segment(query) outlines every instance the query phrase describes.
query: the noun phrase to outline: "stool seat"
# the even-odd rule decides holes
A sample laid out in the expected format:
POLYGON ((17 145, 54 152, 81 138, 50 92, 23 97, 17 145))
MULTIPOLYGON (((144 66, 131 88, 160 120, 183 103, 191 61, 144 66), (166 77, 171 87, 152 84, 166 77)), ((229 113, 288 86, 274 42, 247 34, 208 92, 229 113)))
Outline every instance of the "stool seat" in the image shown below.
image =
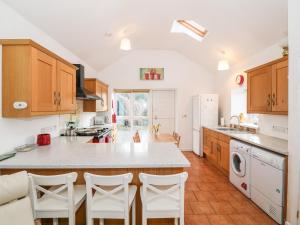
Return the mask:
MULTIPOLYGON (((48 211, 64 211, 62 210, 68 211, 68 202, 57 199, 47 195, 45 195, 38 199, 38 205, 36 209, 37 212, 48 211)), ((75 185, 74 188, 74 206, 77 210, 85 199, 86 191, 85 185, 75 185)), ((68 194, 67 190, 63 190, 65 191, 60 192, 60 195, 66 197, 66 199, 68 194)), ((49 190, 53 191, 57 188, 52 187, 49 190)))
MULTIPOLYGON (((123 212, 125 211, 124 206, 125 205, 121 202, 111 198, 102 198, 102 195, 97 192, 96 192, 94 196, 93 201, 91 208, 91 211, 102 211, 119 212, 123 212)), ((129 194, 129 206, 131 206, 134 200, 136 194, 137 188, 135 185, 129 185, 128 196, 129 194)), ((122 191, 117 192, 119 193, 113 194, 116 196, 120 198, 121 198, 124 196, 124 192, 122 191)))

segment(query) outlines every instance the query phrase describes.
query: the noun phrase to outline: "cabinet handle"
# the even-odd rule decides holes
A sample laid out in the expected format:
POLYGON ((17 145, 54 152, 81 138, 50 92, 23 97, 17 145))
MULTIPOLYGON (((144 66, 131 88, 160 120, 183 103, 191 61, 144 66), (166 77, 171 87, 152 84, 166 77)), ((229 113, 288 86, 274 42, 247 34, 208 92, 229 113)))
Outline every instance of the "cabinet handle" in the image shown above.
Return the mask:
POLYGON ((60 107, 61 100, 61 96, 59 91, 58 93, 58 104, 60 107))
POLYGON ((272 101, 272 105, 275 106, 276 103, 277 105, 277 99, 275 95, 275 93, 273 93, 272 101))
POLYGON ((267 103, 268 106, 272 105, 271 104, 271 96, 272 95, 268 94, 267 103))
POLYGON ((53 94, 54 98, 54 105, 58 104, 57 103, 56 91, 55 90, 53 94))

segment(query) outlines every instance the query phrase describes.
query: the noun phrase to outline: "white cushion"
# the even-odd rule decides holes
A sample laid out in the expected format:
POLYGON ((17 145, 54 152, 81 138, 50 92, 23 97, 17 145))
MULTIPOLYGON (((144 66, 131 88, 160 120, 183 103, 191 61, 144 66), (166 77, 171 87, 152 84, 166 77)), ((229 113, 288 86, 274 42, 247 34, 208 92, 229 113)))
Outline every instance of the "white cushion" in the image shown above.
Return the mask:
POLYGON ((32 213, 31 203, 29 197, 25 197, 25 198, 15 201, 13 201, 7 204, 0 206, 0 224, 3 225, 34 225, 34 221, 32 213))
MULTIPOLYGON (((117 212, 123 212, 124 210, 124 206, 123 202, 117 200, 112 198, 101 198, 102 195, 100 193, 96 192, 95 192, 91 206, 91 210, 94 211, 99 211, 103 212, 107 211, 112 212, 110 211, 117 212)), ((136 192, 137 188, 135 185, 129 185, 129 191, 128 189, 129 199, 129 206, 131 205, 135 197, 136 192)), ((118 192, 113 195, 116 196, 119 198, 123 198, 124 194, 124 190, 122 190, 118 192)))
MULTIPOLYGON (((143 205, 146 204, 146 210, 149 211, 179 211, 179 204, 175 201, 172 199, 164 197, 160 197, 155 199, 154 200, 147 203, 145 200, 144 192, 143 190, 143 186, 141 186, 140 189, 140 193, 143 205)), ((158 194, 148 189, 147 192, 147 199, 151 198, 158 195, 158 194)), ((180 194, 179 189, 178 189, 173 192, 170 195, 179 199, 180 199, 180 194)))
MULTIPOLYGON (((38 199, 38 201, 37 208, 34 210, 39 211, 48 211, 46 212, 53 211, 58 211, 68 210, 68 202, 66 201, 57 199, 47 195, 45 195, 38 199)), ((85 197, 86 193, 86 189, 84 185, 75 185, 74 188, 74 197, 75 209, 80 204, 85 197)), ((62 197, 67 197, 68 193, 66 189, 65 191, 60 192, 59 195, 64 196, 62 197)))
POLYGON ((0 205, 7 203, 7 202, 21 198, 27 195, 28 193, 29 188, 28 183, 28 178, 27 173, 26 171, 22 171, 14 174, 8 175, 4 175, 0 176, 0 205))

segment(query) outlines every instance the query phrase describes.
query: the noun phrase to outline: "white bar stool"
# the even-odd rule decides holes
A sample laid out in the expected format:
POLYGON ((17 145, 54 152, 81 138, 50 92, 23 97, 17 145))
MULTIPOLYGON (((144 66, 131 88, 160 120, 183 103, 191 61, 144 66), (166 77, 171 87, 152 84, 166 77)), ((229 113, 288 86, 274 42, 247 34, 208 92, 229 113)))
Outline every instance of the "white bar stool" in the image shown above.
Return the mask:
POLYGON ((175 225, 177 225, 179 218, 180 225, 184 225, 184 197, 185 183, 187 179, 188 175, 185 171, 183 173, 171 175, 153 175, 142 173, 139 174, 140 181, 144 184, 140 187, 140 191, 142 203, 142 225, 147 225, 147 218, 175 218, 175 225))
POLYGON ((129 211, 132 207, 132 225, 135 225, 135 198, 137 187, 134 185, 129 185, 133 177, 132 173, 122 174, 124 175, 109 176, 93 175, 95 174, 85 173, 84 175, 86 183, 87 197, 87 213, 87 225, 92 225, 94 218, 100 218, 100 225, 104 225, 104 219, 124 219, 125 225, 129 225, 129 211))
POLYGON ((53 218, 53 224, 58 225, 58 218, 69 218, 69 225, 75 225, 75 214, 78 209, 85 199, 86 194, 85 185, 73 185, 77 178, 77 173, 74 172, 65 174, 50 176, 44 176, 40 175, 30 174, 29 175, 31 190, 31 196, 33 205, 34 217, 37 218, 53 218))

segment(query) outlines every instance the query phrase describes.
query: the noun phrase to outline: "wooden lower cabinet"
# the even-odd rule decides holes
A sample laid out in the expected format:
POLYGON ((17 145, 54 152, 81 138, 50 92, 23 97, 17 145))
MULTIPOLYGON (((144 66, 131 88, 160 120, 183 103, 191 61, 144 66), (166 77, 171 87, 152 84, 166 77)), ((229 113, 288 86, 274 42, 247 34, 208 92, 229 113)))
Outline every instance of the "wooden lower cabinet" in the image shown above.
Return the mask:
POLYGON ((204 148, 204 152, 205 156, 209 162, 210 161, 213 164, 224 173, 227 175, 229 174, 229 170, 230 158, 229 156, 230 152, 230 137, 229 137, 225 135, 206 128, 204 128, 203 132, 204 148))

